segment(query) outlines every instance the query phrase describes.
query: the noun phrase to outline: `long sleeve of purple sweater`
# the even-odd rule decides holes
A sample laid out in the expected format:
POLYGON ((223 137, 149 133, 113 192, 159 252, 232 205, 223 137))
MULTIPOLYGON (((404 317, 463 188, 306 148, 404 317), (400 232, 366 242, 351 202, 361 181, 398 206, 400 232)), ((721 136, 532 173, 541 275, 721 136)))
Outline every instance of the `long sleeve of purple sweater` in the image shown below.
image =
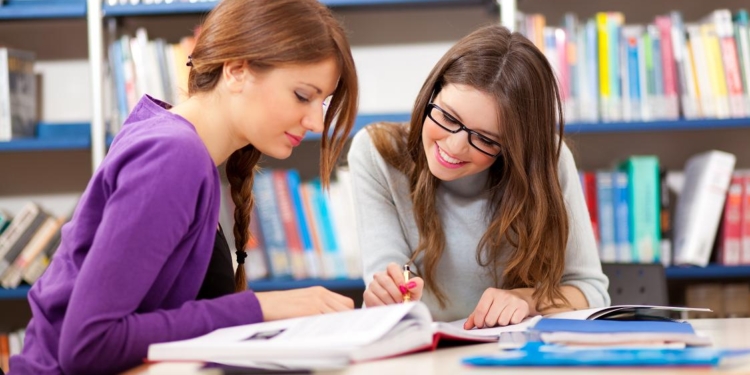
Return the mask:
POLYGON ((63 227, 62 242, 49 268, 28 294, 33 316, 27 330, 23 353, 11 359, 11 372, 21 374, 99 374, 119 372, 137 365, 145 358, 149 344, 195 337, 219 328, 262 321, 262 313, 256 296, 251 292, 238 293, 211 300, 195 301, 209 262, 218 220, 220 186, 217 171, 206 149, 190 123, 166 110, 163 103, 144 97, 129 118, 102 165, 91 180, 70 222, 63 227))

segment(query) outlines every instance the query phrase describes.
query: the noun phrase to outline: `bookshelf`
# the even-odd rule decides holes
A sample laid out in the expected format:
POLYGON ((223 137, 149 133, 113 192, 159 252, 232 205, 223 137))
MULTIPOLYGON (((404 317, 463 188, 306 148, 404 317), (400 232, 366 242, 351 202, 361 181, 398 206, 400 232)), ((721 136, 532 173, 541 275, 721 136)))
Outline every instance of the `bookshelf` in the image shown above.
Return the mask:
POLYGON ((86 4, 85 0, 41 0, 32 2, 21 0, 9 0, 0 7, 0 20, 16 20, 62 18, 82 18, 86 16, 86 4))
MULTIPOLYGON (((102 12, 105 17, 164 15, 191 13, 204 13, 210 11, 216 4, 216 0, 204 0, 195 2, 180 1, 167 3, 151 4, 137 4, 111 5, 105 2, 102 7, 102 12)), ((371 7, 394 6, 418 6, 455 5, 474 5, 491 2, 487 0, 321 0, 322 3, 330 7, 371 7)))
MULTIPOLYGON (((92 92, 94 97, 92 123, 78 124, 87 127, 89 136, 80 135, 47 139, 23 139, 0 143, 0 158, 19 152, 76 151, 92 151, 92 164, 94 168, 100 163, 107 145, 112 141, 107 138, 104 131, 101 76, 103 76, 104 52, 103 23, 114 18, 126 19, 130 17, 159 19, 174 15, 205 13, 214 7, 215 2, 179 2, 145 5, 130 5, 114 6, 94 0, 88 0, 88 13, 86 0, 46 0, 32 3, 22 0, 9 0, 0 9, 0 20, 15 20, 59 18, 88 18, 89 58, 91 62, 92 92)), ((617 137, 625 133, 630 136, 648 137, 651 132, 701 131, 707 134, 717 131, 750 130, 750 118, 740 119, 594 123, 569 123, 566 128, 567 135, 605 136, 609 142, 617 142, 617 137)), ((488 10, 494 2, 500 5, 500 16, 504 24, 512 27, 516 8, 516 0, 321 0, 328 6, 345 9, 358 8, 380 12, 388 7, 415 8, 441 7, 470 5, 477 7, 487 5, 488 10)), ((666 273, 669 280, 721 280, 733 278, 750 278, 750 266, 729 267, 711 265, 705 268, 667 268, 666 273)), ((304 287, 319 285, 335 290, 365 288, 362 280, 330 280, 308 279, 304 280, 263 280, 251 282, 251 288, 260 291, 304 287)), ((367 124, 378 121, 406 122, 410 115, 402 110, 377 114, 363 114, 358 116, 353 133, 367 124)), ((21 287, 13 290, 0 289, 0 300, 25 298, 29 288, 21 287)), ((618 5, 596 5, 597 10, 608 8, 617 9, 618 5)), ((702 7, 706 12, 716 7, 711 4, 702 7)), ((579 148, 585 153, 585 139, 579 148)), ((538 6, 524 2, 521 7, 538 6)), ((318 139, 317 135, 311 134, 307 139, 318 139)), ((643 11, 650 14, 662 11, 643 11)))
MULTIPOLYGON (((665 274, 668 281, 703 280, 710 280, 723 281, 741 279, 750 281, 750 265, 740 266, 724 266, 716 264, 710 264, 705 267, 680 267, 676 266, 665 268, 665 274)), ((362 279, 304 279, 300 280, 286 279, 262 279, 249 282, 249 288, 259 292, 278 290, 284 290, 317 286, 321 286, 334 291, 359 290, 364 290, 365 286, 362 279)), ((14 289, 0 289, 0 300, 25 299, 30 287, 25 285, 14 289)))

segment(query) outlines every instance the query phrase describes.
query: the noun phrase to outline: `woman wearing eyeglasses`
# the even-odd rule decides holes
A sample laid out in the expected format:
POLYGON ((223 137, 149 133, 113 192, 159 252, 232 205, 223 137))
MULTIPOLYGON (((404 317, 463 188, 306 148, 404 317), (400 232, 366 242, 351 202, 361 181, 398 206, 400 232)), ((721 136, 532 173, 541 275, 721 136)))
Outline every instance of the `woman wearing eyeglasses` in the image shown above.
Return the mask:
POLYGON ((563 141, 563 115, 556 78, 544 56, 529 40, 498 25, 481 28, 458 42, 439 60, 421 89, 408 124, 379 123, 357 133, 348 155, 357 207, 357 223, 367 287, 363 297, 367 306, 401 303, 405 297, 426 302, 436 320, 449 321, 467 318, 463 327, 467 329, 518 323, 528 316, 565 310, 608 306, 607 277, 602 273, 593 232, 573 157, 563 141), (401 267, 410 263, 418 276, 406 282, 401 267))

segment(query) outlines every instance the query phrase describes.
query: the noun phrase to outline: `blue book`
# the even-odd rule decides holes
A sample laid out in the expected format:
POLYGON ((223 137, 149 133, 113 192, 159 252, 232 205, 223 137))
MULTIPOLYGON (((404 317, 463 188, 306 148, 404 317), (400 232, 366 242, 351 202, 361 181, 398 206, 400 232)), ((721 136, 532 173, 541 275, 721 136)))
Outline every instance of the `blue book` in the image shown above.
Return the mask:
POLYGON ((280 215, 278 211, 271 171, 260 172, 255 174, 253 188, 253 192, 255 199, 255 203, 261 228, 265 242, 269 263, 271 267, 271 275, 275 278, 287 278, 291 276, 291 269, 287 252, 286 237, 280 215))
POLYGON ((634 255, 631 249, 629 229, 629 204, 628 190, 629 186, 627 173, 623 172, 612 172, 613 186, 613 195, 614 221, 614 240, 616 248, 616 261, 620 263, 630 263, 638 260, 633 257, 634 255))
POLYGON ((494 354, 468 357, 461 360, 465 365, 489 367, 500 366, 530 366, 537 367, 560 366, 619 366, 717 366, 723 358, 749 354, 750 350, 726 350, 707 348, 673 349, 588 349, 580 350, 537 343, 530 343, 518 350, 500 351, 494 354))
POLYGON ((644 332, 653 333, 657 332, 662 333, 670 333, 693 334, 695 333, 692 326, 688 323, 684 323, 673 321, 629 321, 607 320, 586 320, 564 319, 555 319, 543 318, 538 321, 530 330, 541 332, 564 332, 587 333, 633 333, 644 332))

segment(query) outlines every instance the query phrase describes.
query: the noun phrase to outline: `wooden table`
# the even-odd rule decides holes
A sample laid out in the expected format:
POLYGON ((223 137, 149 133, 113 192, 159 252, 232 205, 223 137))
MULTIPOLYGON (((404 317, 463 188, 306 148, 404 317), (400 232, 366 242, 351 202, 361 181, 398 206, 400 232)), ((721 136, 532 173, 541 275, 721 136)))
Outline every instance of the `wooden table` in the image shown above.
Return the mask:
MULTIPOLYGON (((564 375, 569 374, 614 374, 633 375, 658 374, 662 375, 677 374, 719 373, 740 374, 750 374, 750 358, 734 365, 711 368, 641 368, 636 370, 632 368, 583 368, 579 367, 557 368, 504 368, 500 367, 484 368, 469 367, 461 364, 461 358, 473 355, 489 354, 497 351, 497 344, 492 343, 449 348, 390 359, 357 364, 339 371, 320 373, 328 375, 380 375, 403 374, 413 375, 430 374, 477 374, 500 373, 531 375, 542 374, 564 375)), ((750 317, 740 319, 707 319, 689 320, 696 331, 711 337, 715 348, 731 348, 735 349, 750 348, 750 317)), ((164 364, 150 366, 144 365, 125 373, 129 375, 142 374, 206 374, 195 370, 200 365, 190 364, 164 364)))

